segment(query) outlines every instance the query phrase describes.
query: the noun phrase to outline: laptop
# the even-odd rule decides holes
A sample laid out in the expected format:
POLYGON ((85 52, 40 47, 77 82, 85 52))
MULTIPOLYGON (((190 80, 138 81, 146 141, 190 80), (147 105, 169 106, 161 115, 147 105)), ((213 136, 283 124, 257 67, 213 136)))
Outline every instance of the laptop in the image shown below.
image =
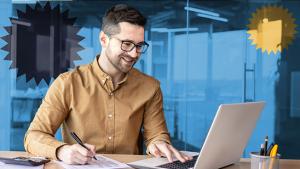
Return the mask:
POLYGON ((177 160, 171 163, 170 164, 166 158, 155 158, 155 157, 137 161, 127 164, 134 168, 148 169, 151 168, 184 168, 207 169, 213 169, 222 168, 233 164, 239 161, 245 147, 255 126, 261 112, 266 102, 246 102, 248 103, 225 104, 221 104, 218 109, 200 152, 197 156, 193 156, 193 160, 183 163, 177 160))

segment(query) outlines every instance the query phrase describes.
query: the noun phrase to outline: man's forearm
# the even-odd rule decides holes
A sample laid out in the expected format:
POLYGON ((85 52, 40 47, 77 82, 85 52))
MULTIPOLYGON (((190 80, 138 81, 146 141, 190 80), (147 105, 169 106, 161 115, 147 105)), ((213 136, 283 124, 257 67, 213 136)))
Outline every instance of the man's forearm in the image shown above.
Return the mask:
POLYGON ((42 156, 57 160, 56 152, 58 148, 66 144, 55 139, 52 135, 44 133, 40 131, 36 131, 32 130, 29 129, 26 134, 24 140, 24 146, 26 151, 30 153, 35 155, 42 156))

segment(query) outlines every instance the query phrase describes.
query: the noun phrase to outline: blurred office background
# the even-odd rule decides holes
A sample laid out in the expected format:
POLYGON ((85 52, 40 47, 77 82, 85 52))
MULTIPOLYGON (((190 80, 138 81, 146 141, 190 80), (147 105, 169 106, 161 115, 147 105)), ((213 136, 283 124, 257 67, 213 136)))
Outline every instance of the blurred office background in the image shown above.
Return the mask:
MULTIPOLYGON (((130 0, 126 1, 90 0, 46 1, 36 2, 36 0, 0 0, 0 114, 0 150, 23 150, 23 137, 49 86, 59 73, 69 70, 80 65, 90 63, 101 50, 98 38, 100 23, 102 17, 106 9, 117 3, 127 3, 141 10, 149 18, 146 30, 146 40, 150 45, 148 52, 141 56, 140 60, 135 67, 144 72, 155 77, 161 82, 164 98, 164 112, 173 143, 176 147, 182 150, 197 151, 201 148, 218 106, 222 103, 230 103, 256 101, 263 100, 267 103, 255 129, 242 156, 248 157, 250 151, 257 151, 267 134, 271 141, 280 144, 280 152, 283 158, 300 158, 300 55, 300 44, 299 33, 295 34, 293 42, 289 46, 287 51, 267 53, 256 47, 249 38, 248 29, 249 20, 255 11, 270 4, 280 6, 292 13, 296 25, 300 25, 300 1, 290 0, 218 0, 214 1, 202 0, 130 0)), ((56 136, 60 140, 59 130, 56 136)))

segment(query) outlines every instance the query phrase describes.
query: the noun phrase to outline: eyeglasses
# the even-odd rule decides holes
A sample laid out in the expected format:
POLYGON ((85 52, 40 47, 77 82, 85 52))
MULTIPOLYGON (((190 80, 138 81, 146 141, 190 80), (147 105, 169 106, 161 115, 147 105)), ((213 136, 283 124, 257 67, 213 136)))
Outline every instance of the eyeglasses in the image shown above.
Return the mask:
POLYGON ((110 36, 110 38, 114 38, 120 41, 121 43, 121 49, 126 52, 130 52, 135 48, 136 48, 136 52, 139 53, 145 53, 147 51, 149 44, 145 42, 141 42, 137 44, 136 45, 133 41, 127 40, 122 40, 116 37, 110 36))

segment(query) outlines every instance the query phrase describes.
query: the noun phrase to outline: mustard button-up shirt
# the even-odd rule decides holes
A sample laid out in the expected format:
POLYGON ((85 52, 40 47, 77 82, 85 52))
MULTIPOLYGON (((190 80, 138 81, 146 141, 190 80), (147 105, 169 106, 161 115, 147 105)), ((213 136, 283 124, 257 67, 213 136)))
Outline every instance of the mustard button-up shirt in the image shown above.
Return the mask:
POLYGON ((43 100, 24 138, 24 144, 26 151, 36 155, 57 159, 56 154, 56 150, 63 145, 76 143, 70 135, 70 131, 74 131, 81 139, 85 143, 95 145, 97 153, 137 154, 140 152, 139 139, 141 129, 143 134, 146 146, 155 141, 165 141, 171 143, 164 118, 162 94, 159 82, 153 78, 142 73, 134 68, 129 71, 124 79, 114 87, 111 77, 101 70, 97 58, 89 65, 80 66, 71 71, 62 74, 53 82, 43 100), (57 130, 62 124, 62 130, 63 142, 56 140, 54 136, 57 130))

